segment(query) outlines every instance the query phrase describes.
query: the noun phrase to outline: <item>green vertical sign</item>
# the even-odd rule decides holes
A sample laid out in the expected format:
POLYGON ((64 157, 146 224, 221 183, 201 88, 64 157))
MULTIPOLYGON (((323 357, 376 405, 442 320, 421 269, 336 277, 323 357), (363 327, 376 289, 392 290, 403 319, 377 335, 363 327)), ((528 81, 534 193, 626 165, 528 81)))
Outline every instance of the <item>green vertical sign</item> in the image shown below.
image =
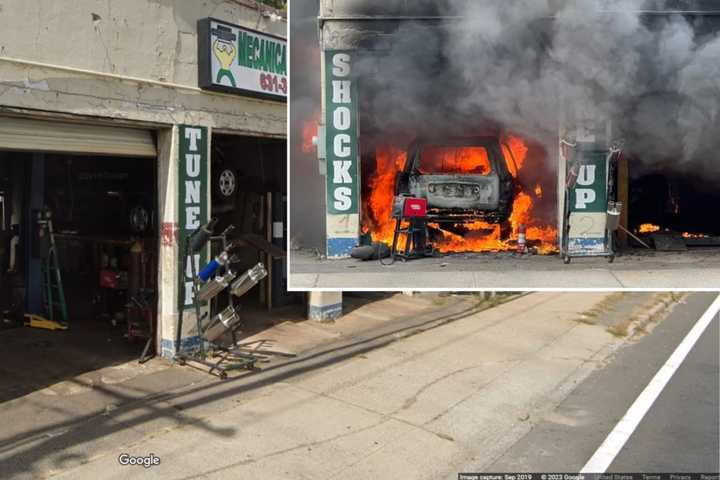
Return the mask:
POLYGON ((574 186, 569 190, 569 211, 574 212, 588 212, 593 213, 606 212, 607 208, 607 181, 608 173, 607 156, 606 152, 581 152, 582 158, 580 162, 577 179, 574 186))
POLYGON ((327 213, 342 215, 359 213, 359 203, 360 197, 358 175, 359 168, 358 147, 357 85, 351 74, 352 53, 347 51, 325 51, 326 146, 327 168, 327 213))
MULTIPOLYGON (((180 270, 181 276, 179 298, 179 307, 184 310, 193 306, 192 291, 192 267, 186 256, 187 238, 198 228, 209 221, 208 188, 208 129, 204 127, 186 126, 182 124, 179 128, 179 174, 178 178, 179 188, 179 204, 178 238, 180 270)), ((195 264, 196 272, 202 266, 200 261, 207 258, 207 247, 201 252, 193 255, 192 260, 195 264)))

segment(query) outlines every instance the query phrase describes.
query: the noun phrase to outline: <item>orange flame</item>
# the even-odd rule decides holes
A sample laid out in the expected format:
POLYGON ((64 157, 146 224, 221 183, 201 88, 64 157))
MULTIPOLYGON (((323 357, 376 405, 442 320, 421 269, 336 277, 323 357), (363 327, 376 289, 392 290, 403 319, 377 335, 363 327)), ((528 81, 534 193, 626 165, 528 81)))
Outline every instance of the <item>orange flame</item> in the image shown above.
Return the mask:
POLYGON ((639 233, 651 233, 656 232, 660 230, 660 226, 648 223, 640 225, 639 229, 639 233))
MULTIPOLYGON (((535 197, 521 190, 516 196, 509 221, 505 226, 480 220, 462 225, 463 234, 442 230, 438 224, 428 224, 440 233, 439 238, 434 238, 434 247, 442 253, 465 252, 509 251, 517 249, 517 240, 521 224, 525 226, 527 244, 536 248, 540 254, 557 252, 557 231, 555 227, 536 220, 535 202, 542 199, 542 187, 538 184, 532 191, 535 197)), ((373 240, 391 244, 396 222, 391 216, 396 176, 404 167, 407 157, 407 152, 388 145, 376 149, 376 173, 369 178, 369 194, 363 199, 363 232, 371 234, 373 240)), ((476 173, 489 170, 488 154, 481 148, 465 148, 450 147, 429 149, 430 170, 445 169, 476 173)), ((510 172, 516 179, 525 164, 529 150, 525 142, 519 137, 512 135, 505 138, 502 148, 510 172)))
POLYGON ((369 181, 369 186, 372 192, 369 198, 364 201, 364 232, 372 232, 373 240, 391 244, 395 227, 395 223, 391 215, 397 173, 403 170, 408 153, 391 146, 382 146, 377 149, 376 154, 377 173, 369 181))
POLYGON ((462 173, 482 175, 486 175, 490 173, 491 169, 490 162, 487 150, 483 147, 443 147, 431 146, 424 149, 420 161, 419 169, 423 173, 440 173, 450 171, 457 173, 462 173))
POLYGON ((518 178, 519 170, 521 170, 527 157, 528 149, 524 141, 520 138, 513 135, 509 135, 505 139, 502 145, 503 153, 505 157, 508 169, 514 178, 518 178))
POLYGON ((314 119, 308 120, 303 123, 302 134, 302 151, 305 153, 312 153, 315 147, 313 140, 317 135, 318 131, 318 123, 317 118, 319 118, 319 112, 314 119))

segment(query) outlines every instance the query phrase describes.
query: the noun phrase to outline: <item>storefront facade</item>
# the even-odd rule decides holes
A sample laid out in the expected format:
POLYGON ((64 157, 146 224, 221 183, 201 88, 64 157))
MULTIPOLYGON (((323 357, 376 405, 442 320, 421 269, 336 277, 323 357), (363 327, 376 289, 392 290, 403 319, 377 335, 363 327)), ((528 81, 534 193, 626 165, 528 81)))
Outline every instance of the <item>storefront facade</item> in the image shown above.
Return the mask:
MULTIPOLYGON (((167 5, 147 0, 133 0, 110 4, 93 1, 75 2, 72 8, 51 2, 28 2, 3 12, 6 27, 0 34, 0 151, 32 157, 33 166, 47 155, 95 156, 108 162, 131 158, 155 162, 154 208, 139 215, 154 224, 153 261, 157 325, 156 348, 163 356, 171 357, 175 349, 178 312, 188 305, 183 239, 214 216, 215 195, 238 200, 240 157, 245 145, 252 145, 269 160, 259 167, 267 181, 268 198, 283 202, 287 89, 286 22, 281 13, 250 1, 214 2, 178 1, 167 5), (225 173, 217 194, 217 167, 225 173), (233 167, 224 169, 222 162, 232 156, 233 167), (222 139, 225 147, 214 146, 214 139, 222 139), (35 32, 30 42, 27 32, 35 32)), ((267 237, 275 244, 283 241, 283 218, 266 215, 266 223, 272 224, 267 237)), ((191 345, 200 341, 193 321, 185 321, 181 345, 191 345)), ((31 265, 27 270, 27 297, 39 296, 31 265)), ((198 264, 210 256, 208 248, 193 259, 198 264)), ((42 194, 27 200, 42 209, 42 194)), ((30 191, 44 192, 44 185, 33 185, 30 191)), ((279 276, 283 267, 272 264, 279 276)), ((276 298, 267 290, 267 299, 276 298)), ((28 299, 27 305, 41 301, 28 299)))

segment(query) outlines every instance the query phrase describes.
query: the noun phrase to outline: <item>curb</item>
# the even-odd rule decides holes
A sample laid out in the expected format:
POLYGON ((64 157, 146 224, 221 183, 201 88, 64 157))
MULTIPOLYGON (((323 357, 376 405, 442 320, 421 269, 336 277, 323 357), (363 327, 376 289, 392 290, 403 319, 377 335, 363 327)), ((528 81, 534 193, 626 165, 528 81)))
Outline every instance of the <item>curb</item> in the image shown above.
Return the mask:
POLYGON ((647 312, 639 315, 632 324, 631 330, 626 337, 630 339, 635 337, 643 331, 645 327, 651 323, 659 321, 670 312, 671 308, 687 298, 687 294, 685 293, 676 298, 672 296, 671 297, 659 298, 657 303, 647 312))

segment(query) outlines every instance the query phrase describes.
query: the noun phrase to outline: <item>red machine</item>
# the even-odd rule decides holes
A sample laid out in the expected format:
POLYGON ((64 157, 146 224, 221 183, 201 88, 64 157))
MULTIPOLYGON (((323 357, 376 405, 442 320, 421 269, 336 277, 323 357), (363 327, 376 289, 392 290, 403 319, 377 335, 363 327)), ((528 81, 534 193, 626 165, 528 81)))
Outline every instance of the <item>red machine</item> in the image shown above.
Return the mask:
POLYGON ((427 200, 423 198, 419 198, 406 196, 398 196, 394 198, 392 215, 396 220, 396 224, 391 251, 391 258, 393 263, 398 257, 404 261, 416 258, 424 257, 432 254, 432 249, 428 247, 427 238, 427 200), (398 241, 403 234, 405 237, 405 244, 403 249, 398 252, 398 241))

